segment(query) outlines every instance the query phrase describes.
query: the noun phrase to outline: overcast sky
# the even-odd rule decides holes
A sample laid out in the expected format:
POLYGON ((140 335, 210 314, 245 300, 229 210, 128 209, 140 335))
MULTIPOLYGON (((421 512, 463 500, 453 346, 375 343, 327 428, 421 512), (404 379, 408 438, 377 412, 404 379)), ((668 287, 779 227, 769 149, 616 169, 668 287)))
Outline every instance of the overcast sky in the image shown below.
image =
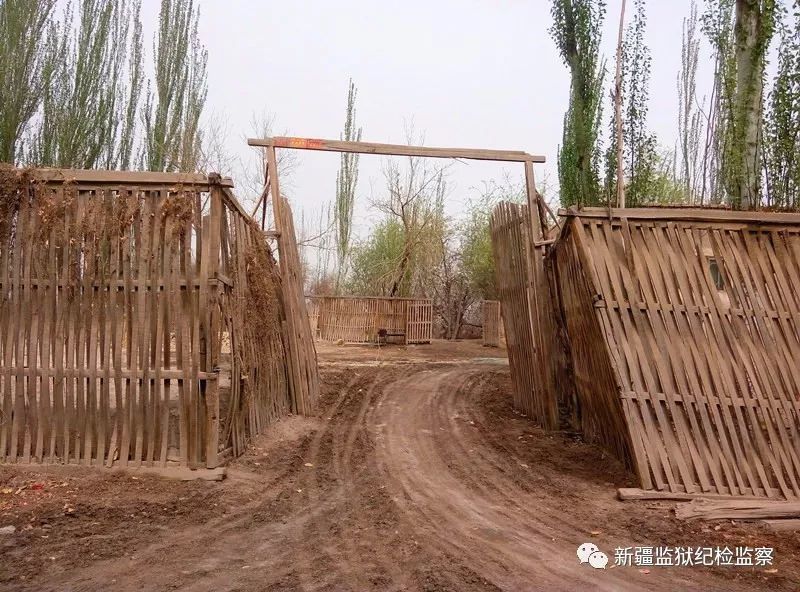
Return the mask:
MULTIPOLYGON (((200 35, 209 52, 207 115, 227 119, 227 148, 244 159, 249 155, 245 140, 254 113, 274 113, 277 131, 299 136, 338 138, 343 125, 348 78, 352 77, 358 88, 357 116, 365 141, 403 143, 405 124, 411 120, 427 146, 474 147, 521 150, 547 157, 547 165, 537 165, 537 176, 557 184, 556 159, 568 93, 568 73, 547 30, 551 23, 549 0, 297 0, 200 0, 200 35)), ((653 54, 649 124, 665 145, 673 146, 677 124, 676 77, 679 69, 682 19, 689 13, 689 0, 649 0, 647 41, 653 54)), ((296 207, 314 212, 333 197, 338 154, 301 152, 291 185, 286 190, 296 207)), ((489 163, 455 163, 449 170, 448 211, 455 215, 483 180, 501 179, 506 172, 521 177, 521 167, 489 163)), ((381 157, 363 156, 360 175, 358 221, 360 229, 375 217, 367 206, 370 193, 382 190, 381 157)), ((607 82, 611 81, 620 1, 609 0, 602 51, 609 60, 607 82)), ((146 38, 151 40, 159 3, 144 0, 143 15, 146 38)), ((708 71, 707 53, 700 66, 708 71)))

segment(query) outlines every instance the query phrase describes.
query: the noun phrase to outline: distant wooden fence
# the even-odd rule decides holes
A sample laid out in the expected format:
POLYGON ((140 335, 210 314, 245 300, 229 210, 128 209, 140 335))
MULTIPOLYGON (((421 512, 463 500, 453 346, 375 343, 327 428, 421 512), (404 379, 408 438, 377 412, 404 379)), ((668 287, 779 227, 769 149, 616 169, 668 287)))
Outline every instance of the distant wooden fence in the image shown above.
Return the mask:
POLYGON ((315 339, 319 339, 319 328, 318 324, 319 320, 319 301, 312 297, 306 297, 306 303, 309 319, 309 324, 312 334, 315 339))
POLYGON ((501 342, 501 317, 500 302, 492 300, 485 300, 481 302, 482 320, 482 341, 484 346, 495 347, 499 347, 501 342))
MULTIPOLYGON (((216 176, 60 170, 21 171, 2 168, 0 176, 0 458, 4 462, 55 462, 106 465, 215 467, 227 457, 239 454, 249 437, 263 430, 269 420, 297 406, 298 387, 287 380, 285 317, 281 303, 282 285, 264 236, 230 193, 230 183, 216 176)), ((305 392, 307 402, 316 396, 305 392)))
POLYGON ((405 344, 430 343, 432 336, 432 326, 433 316, 431 299, 335 296, 306 296, 310 303, 310 317, 315 320, 316 333, 321 340, 335 342, 339 340, 350 343, 377 343, 379 329, 385 329, 389 335, 401 336, 405 344))

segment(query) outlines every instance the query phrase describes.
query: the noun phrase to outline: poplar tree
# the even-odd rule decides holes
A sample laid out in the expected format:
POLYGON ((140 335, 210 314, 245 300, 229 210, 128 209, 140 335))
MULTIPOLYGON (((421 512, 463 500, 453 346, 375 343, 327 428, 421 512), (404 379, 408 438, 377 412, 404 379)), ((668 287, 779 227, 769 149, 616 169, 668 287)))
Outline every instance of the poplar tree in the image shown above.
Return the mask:
POLYGON ((649 85, 651 66, 650 51, 644 40, 646 17, 644 0, 635 0, 633 19, 625 29, 621 50, 622 63, 620 88, 622 96, 618 98, 616 90, 611 92, 610 144, 606 152, 606 198, 615 204, 618 193, 617 172, 619 168, 619 158, 616 103, 619 99, 622 103, 621 116, 623 170, 625 174, 625 205, 635 206, 660 197, 653 194, 657 167, 656 137, 649 130, 647 124, 649 105, 649 85))
POLYGON ((651 194, 656 165, 656 138, 648 129, 647 122, 649 107, 649 86, 651 70, 651 60, 650 51, 644 40, 646 21, 645 0, 635 0, 633 18, 626 31, 623 47, 623 57, 624 71, 623 84, 624 108, 622 126, 625 139, 623 149, 628 181, 626 192, 626 203, 630 206, 638 205, 656 197, 651 194))
POLYGON ((767 113, 765 118, 764 137, 765 200, 767 205, 796 209, 800 204, 800 119, 800 0, 794 0, 792 12, 781 10, 780 31, 780 40, 777 69, 767 103, 767 113))
POLYGON ((713 51, 714 75, 706 129, 706 137, 703 145, 701 203, 720 203, 725 199, 724 180, 724 165, 731 140, 730 127, 730 115, 735 87, 735 61, 733 55, 733 12, 734 0, 709 0, 701 17, 701 29, 713 51))
POLYGON ((735 12, 734 43, 735 55, 735 89, 732 99, 732 105, 729 115, 730 136, 725 155, 725 172, 726 188, 731 204, 747 209, 758 207, 761 199, 763 96, 766 56, 774 31, 776 0, 736 0, 735 12))
MULTIPOLYGON (((336 184, 336 196, 334 204, 334 216, 336 235, 336 251, 338 264, 335 289, 338 293, 342 279, 346 273, 346 267, 350 249, 353 221, 353 215, 356 189, 358 180, 358 172, 359 154, 342 152, 340 156, 340 168, 337 173, 336 184)), ((351 78, 349 83, 344 130, 340 137, 345 141, 361 141, 362 128, 356 126, 356 112, 355 105, 357 90, 351 78)))
POLYGON ((551 11, 554 22, 550 30, 563 61, 571 71, 569 106, 564 118, 562 144, 559 150, 558 161, 561 201, 564 206, 598 204, 601 200, 599 181, 599 160, 600 156, 599 137, 602 92, 605 67, 599 56, 602 23, 605 15, 605 0, 553 0, 551 11))
POLYGON ((68 8, 57 40, 51 46, 48 62, 51 82, 44 95, 40 124, 28 160, 40 166, 54 166, 66 168, 127 168, 130 162, 135 126, 135 112, 141 87, 141 30, 138 1, 118 0, 85 0, 78 5, 77 27, 72 26, 73 12, 68 8))
POLYGON ((684 18, 682 27, 681 66, 677 80, 678 101, 679 105, 678 118, 678 149, 680 172, 680 181, 687 201, 694 204, 701 194, 702 174, 700 162, 700 142, 703 122, 701 110, 697 104, 696 90, 700 43, 697 30, 698 18, 696 2, 692 2, 688 18, 684 18))
POLYGON ((51 17, 56 0, 1 0, 0 5, 0 162, 16 164, 20 157, 22 139, 31 120, 39 107, 48 84, 47 58, 51 53, 52 34, 54 25, 51 17))
POLYGON ((198 23, 199 13, 192 0, 162 0, 159 18, 159 25, 154 44, 154 58, 155 74, 153 88, 148 84, 143 114, 144 134, 144 148, 143 163, 145 168, 156 171, 194 171, 200 164, 202 136, 200 128, 200 117, 207 97, 207 51, 200 42, 198 34, 198 23))

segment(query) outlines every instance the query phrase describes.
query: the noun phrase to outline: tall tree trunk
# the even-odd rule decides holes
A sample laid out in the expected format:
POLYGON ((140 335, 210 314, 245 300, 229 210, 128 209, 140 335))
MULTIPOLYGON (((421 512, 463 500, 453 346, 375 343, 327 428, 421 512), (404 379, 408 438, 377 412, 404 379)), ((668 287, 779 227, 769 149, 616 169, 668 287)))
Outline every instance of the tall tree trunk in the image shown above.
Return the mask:
POLYGON ((761 128, 763 119, 762 102, 765 57, 772 34, 774 13, 774 0, 736 0, 736 20, 734 32, 736 72, 736 91, 734 97, 732 116, 733 121, 732 132, 728 148, 727 181, 729 196, 734 203, 745 209, 752 209, 759 205, 761 193, 760 169, 761 165, 761 128))
POLYGON ((407 240, 404 245, 403 253, 400 261, 398 270, 392 285, 389 296, 392 297, 397 297, 400 291, 401 286, 406 274, 411 257, 412 247, 407 240))

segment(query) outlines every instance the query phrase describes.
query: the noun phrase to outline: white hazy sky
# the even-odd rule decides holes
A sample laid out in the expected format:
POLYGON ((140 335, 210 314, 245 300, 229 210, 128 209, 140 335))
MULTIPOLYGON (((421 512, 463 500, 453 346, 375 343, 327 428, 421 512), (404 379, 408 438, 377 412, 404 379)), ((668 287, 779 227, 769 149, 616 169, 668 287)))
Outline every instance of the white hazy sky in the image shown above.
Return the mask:
MULTIPOLYGON (((253 113, 274 113, 277 130, 300 136, 338 139, 343 123, 348 78, 352 77, 358 88, 357 117, 366 141, 404 143, 406 122, 412 121, 429 146, 476 147, 521 150, 546 155, 547 165, 537 165, 537 177, 557 183, 556 158, 568 92, 568 74, 547 31, 551 23, 549 0, 280 0, 200 0, 200 34, 209 51, 207 114, 227 119, 226 144, 231 153, 246 159, 250 153, 245 143, 253 113)), ((676 77, 679 69, 682 19, 689 13, 689 0, 649 0, 647 41, 653 56, 649 123, 664 145, 673 146, 677 124, 676 77)), ((299 163, 287 192, 297 208, 313 214, 333 197, 338 154, 299 152, 299 163)), ((506 171, 520 177, 521 167, 490 163, 457 163, 450 167, 448 209, 454 215, 484 179, 501 179, 506 171)), ((365 155, 361 161, 357 225, 363 229, 376 215, 368 209, 369 193, 381 191, 381 158, 365 155)), ((603 44, 611 81, 620 0, 609 0, 603 44)), ((148 51, 159 8, 156 0, 144 0, 143 15, 148 51)), ((709 69, 707 51, 700 70, 709 69)))

